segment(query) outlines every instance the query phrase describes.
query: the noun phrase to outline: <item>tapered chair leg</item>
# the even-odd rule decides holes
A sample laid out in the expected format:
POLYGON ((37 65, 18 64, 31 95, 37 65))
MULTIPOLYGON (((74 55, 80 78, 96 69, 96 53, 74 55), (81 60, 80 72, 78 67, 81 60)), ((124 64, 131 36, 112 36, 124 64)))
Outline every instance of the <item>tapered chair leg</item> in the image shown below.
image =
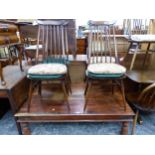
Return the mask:
POLYGON ((84 93, 85 97, 86 96, 90 88, 91 84, 90 80, 87 79, 86 82, 86 87, 84 93))
POLYGON ((30 107, 32 98, 33 90, 33 81, 31 79, 30 83, 28 97, 27 108, 27 112, 31 111, 30 110, 30 107))
POLYGON ((125 95, 124 84, 123 79, 120 80, 121 84, 121 90, 122 94, 121 92, 122 95, 124 107, 124 111, 126 111, 126 102, 125 95))
POLYGON ((91 83, 91 82, 87 80, 85 92, 84 95, 85 93, 85 101, 84 110, 85 112, 88 102, 88 93, 90 89, 92 84, 91 83))
POLYGON ((40 96, 41 98, 42 94, 42 81, 39 81, 38 88, 38 93, 40 96))
POLYGON ((136 125, 139 113, 138 109, 136 112, 136 113, 133 123, 132 130, 131 134, 134 135, 135 133, 136 125))
POLYGON ((72 94, 71 83, 71 78, 69 72, 67 72, 67 78, 66 76, 67 82, 67 87, 70 93, 72 94))
POLYGON ((112 79, 112 89, 111 87, 112 91, 112 96, 114 93, 114 81, 112 79))
POLYGON ((70 106, 69 105, 67 92, 64 80, 62 83, 62 87, 64 94, 65 100, 67 104, 68 109, 70 112, 70 106))

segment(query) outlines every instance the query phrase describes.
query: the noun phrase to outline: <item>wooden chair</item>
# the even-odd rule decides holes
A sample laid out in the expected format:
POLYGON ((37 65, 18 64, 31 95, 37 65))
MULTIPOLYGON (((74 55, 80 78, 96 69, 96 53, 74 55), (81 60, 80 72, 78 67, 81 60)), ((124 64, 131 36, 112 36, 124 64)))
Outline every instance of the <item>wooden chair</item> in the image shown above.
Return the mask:
POLYGON ((121 91, 123 98, 124 105, 124 109, 126 110, 126 106, 124 92, 124 86, 123 81, 124 75, 127 69, 119 64, 118 65, 119 61, 117 51, 116 41, 115 34, 115 30, 114 23, 110 23, 102 21, 90 21, 89 24, 89 29, 90 31, 88 35, 88 48, 87 52, 88 56, 88 64, 86 72, 86 85, 85 92, 86 102, 84 107, 84 111, 86 109, 88 97, 88 91, 91 87, 93 81, 96 80, 103 80, 107 79, 112 80, 112 83, 120 86, 121 91))
POLYGON ((138 116, 139 118, 139 113, 140 111, 145 112, 154 112, 155 110, 155 83, 154 83, 152 84, 151 84, 144 88, 142 91, 130 93, 127 94, 127 99, 130 104, 136 109, 136 113, 133 123, 132 134, 135 134, 136 125, 137 121, 138 116))
MULTIPOLYGON (((146 19, 125 19, 124 22, 123 26, 125 36, 126 35, 128 35, 128 37, 127 37, 130 43, 128 50, 129 55, 130 54, 133 54, 133 58, 131 62, 130 69, 131 71, 133 68, 136 57, 136 54, 142 51, 143 47, 142 44, 144 43, 140 43, 136 41, 132 41, 134 40, 137 40, 137 36, 139 40, 140 38, 144 40, 145 36, 144 35, 148 34, 148 24, 147 26, 148 20, 146 19)), ((147 46, 147 50, 149 50, 150 46, 147 46)), ((145 61, 144 59, 143 65, 144 67, 145 61)))
POLYGON ((38 30, 37 47, 36 56, 35 61, 36 59, 36 65, 32 66, 28 71, 27 76, 31 81, 30 84, 29 93, 28 106, 27 108, 29 112, 30 110, 30 106, 32 97, 33 89, 35 88, 36 84, 39 84, 39 93, 41 96, 41 81, 45 80, 49 80, 56 81, 54 80, 60 81, 64 93, 68 108, 69 110, 69 104, 67 100, 68 94, 70 90, 71 93, 70 83, 70 79, 68 69, 68 62, 69 64, 68 55, 68 37, 67 24, 69 23, 64 20, 43 20, 45 21, 38 20, 38 30), (41 51, 40 49, 40 43, 42 47, 41 51))
MULTIPOLYGON (((132 35, 144 35, 148 33, 147 19, 125 19, 124 22, 123 26, 125 36, 126 35, 128 35, 129 40, 130 39, 132 35)), ((136 49, 136 47, 139 51, 141 48, 140 44, 135 43, 137 42, 132 42, 129 47, 128 50, 128 52, 134 52, 136 49)))

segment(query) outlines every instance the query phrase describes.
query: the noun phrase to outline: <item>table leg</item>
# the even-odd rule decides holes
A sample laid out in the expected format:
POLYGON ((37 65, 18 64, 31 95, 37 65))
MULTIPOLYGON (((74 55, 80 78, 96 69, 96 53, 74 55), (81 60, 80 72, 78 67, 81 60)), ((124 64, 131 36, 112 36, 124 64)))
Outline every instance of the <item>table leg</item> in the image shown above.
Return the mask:
POLYGON ((152 43, 148 43, 148 44, 145 56, 143 63, 143 68, 145 65, 145 64, 148 54, 150 48, 150 44, 152 43))
POLYGON ((24 122, 21 122, 23 123, 19 123, 21 124, 22 132, 23 135, 31 135, 31 133, 28 126, 28 123, 24 122))
POLYGON ((132 58, 131 65, 130 66, 130 70, 132 70, 135 62, 136 57, 138 50, 139 44, 137 44, 134 54, 132 58))
POLYGON ((129 122, 123 122, 122 125, 121 134, 124 135, 128 135, 128 132, 129 122))
POLYGON ((15 120, 16 121, 16 125, 19 135, 22 135, 22 131, 21 124, 19 123, 15 120))
POLYGON ((5 81, 3 75, 2 63, 0 61, 0 72, 1 84, 4 85, 7 83, 5 81))

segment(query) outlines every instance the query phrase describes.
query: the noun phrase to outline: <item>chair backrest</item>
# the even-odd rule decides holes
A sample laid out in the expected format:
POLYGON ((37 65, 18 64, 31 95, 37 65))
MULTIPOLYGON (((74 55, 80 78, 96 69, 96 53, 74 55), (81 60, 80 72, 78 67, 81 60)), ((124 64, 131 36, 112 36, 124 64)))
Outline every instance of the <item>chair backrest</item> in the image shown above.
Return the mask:
POLYGON ((148 32, 148 19, 124 19, 123 24, 124 34, 127 35, 132 36, 130 35, 139 34, 147 34, 148 32))
POLYGON ((39 20, 37 21, 38 25, 38 31, 37 44, 36 59, 36 63, 38 63, 40 53, 42 54, 43 60, 43 61, 48 62, 61 62, 66 63, 66 62, 68 59, 68 32, 67 30, 68 22, 64 20, 39 20), (40 52, 39 49, 40 51, 39 45, 42 45, 42 48, 40 52))
POLYGON ((89 25, 88 42, 87 54, 88 56, 88 63, 107 63, 118 62, 117 46, 116 42, 115 33, 115 28, 114 23, 107 22, 103 21, 89 21, 89 25), (115 58, 114 60, 112 59, 115 58))

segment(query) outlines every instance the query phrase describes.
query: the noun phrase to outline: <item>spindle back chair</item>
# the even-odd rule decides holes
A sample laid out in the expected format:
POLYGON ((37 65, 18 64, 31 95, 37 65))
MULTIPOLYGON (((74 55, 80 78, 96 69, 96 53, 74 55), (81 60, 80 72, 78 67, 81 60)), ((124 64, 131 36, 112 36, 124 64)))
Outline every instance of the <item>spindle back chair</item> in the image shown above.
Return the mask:
POLYGON ((84 108, 85 111, 87 103, 88 97, 88 90, 90 90, 91 85, 94 80, 103 80, 107 79, 112 80, 112 84, 116 83, 120 86, 123 97, 124 108, 126 109, 125 103, 124 88, 123 81, 124 75, 127 69, 119 64, 118 65, 119 61, 117 51, 117 47, 115 35, 115 28, 114 23, 107 22, 103 21, 89 21, 89 25, 88 44, 88 48, 87 52, 88 58, 88 64, 86 72, 86 87, 85 91, 86 101, 84 108), (118 81, 120 82, 115 82, 118 81))
POLYGON ((67 26, 68 22, 64 20, 39 20, 37 21, 38 25, 37 47, 35 59, 35 64, 37 65, 32 66, 28 71, 27 77, 31 80, 29 92, 28 107, 28 112, 30 109, 30 107, 32 95, 33 90, 36 82, 39 83, 39 93, 41 96, 41 81, 44 80, 59 80, 62 86, 64 92, 65 98, 65 102, 66 100, 68 108, 69 110, 69 105, 67 99, 67 93, 69 93, 69 89, 71 91, 70 85, 70 81, 68 69, 68 62, 69 64, 68 55, 68 35, 67 26), (42 48, 39 47, 41 46, 42 48))

